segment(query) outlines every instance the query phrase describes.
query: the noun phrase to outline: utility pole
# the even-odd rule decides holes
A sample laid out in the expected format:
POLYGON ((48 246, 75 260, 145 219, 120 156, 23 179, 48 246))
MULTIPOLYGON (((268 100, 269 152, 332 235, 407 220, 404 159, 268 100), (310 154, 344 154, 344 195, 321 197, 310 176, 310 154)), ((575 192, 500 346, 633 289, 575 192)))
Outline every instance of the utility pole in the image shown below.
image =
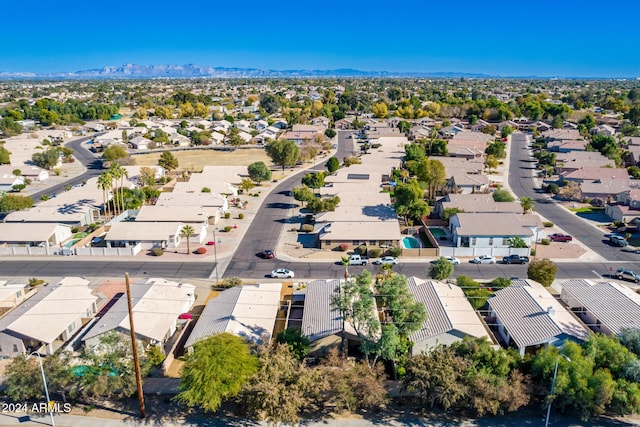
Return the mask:
POLYGON ((138 355, 136 339, 134 325, 132 305, 130 286, 130 282, 128 273, 125 274, 126 291, 130 324, 133 357, 135 369, 137 389, 138 398, 140 409, 140 418, 145 418, 146 416, 144 398, 142 386, 142 381, 140 365, 138 355))

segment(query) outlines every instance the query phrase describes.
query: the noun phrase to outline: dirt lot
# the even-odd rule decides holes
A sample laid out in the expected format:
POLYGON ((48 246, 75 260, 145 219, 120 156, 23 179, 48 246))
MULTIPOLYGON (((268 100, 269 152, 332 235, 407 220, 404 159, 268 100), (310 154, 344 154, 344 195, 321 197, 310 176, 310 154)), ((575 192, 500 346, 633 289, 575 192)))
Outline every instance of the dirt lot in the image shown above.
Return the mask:
MULTIPOLYGON (((200 171, 206 166, 210 165, 215 166, 221 165, 228 166, 246 166, 257 161, 262 161, 268 166, 272 165, 271 161, 262 148, 250 148, 246 149, 239 149, 232 152, 219 151, 215 150, 203 150, 173 151, 172 153, 178 160, 180 170, 200 171)), ((150 153, 152 154, 137 155, 133 156, 137 165, 146 166, 151 166, 156 165, 161 153, 150 153)))

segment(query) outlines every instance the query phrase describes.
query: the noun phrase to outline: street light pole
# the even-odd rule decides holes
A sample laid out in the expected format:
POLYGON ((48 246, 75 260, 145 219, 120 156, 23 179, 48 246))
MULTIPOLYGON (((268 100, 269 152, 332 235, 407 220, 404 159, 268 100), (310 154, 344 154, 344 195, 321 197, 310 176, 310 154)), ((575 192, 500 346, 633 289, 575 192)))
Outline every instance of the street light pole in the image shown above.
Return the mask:
MULTIPOLYGON (((567 361, 571 362, 571 361, 568 357, 563 354, 559 354, 557 358, 556 359, 554 370, 550 395, 553 396, 555 391, 555 387, 558 367, 560 357, 564 357, 567 361)), ((550 400, 548 407, 546 416, 545 427, 548 427, 550 416, 552 401, 550 400)))
POLYGON ((219 275, 218 271, 219 265, 218 267, 217 250, 217 243, 215 229, 215 224, 213 228, 214 252, 214 257, 216 265, 215 267, 216 281, 216 285, 218 284, 219 280, 219 275))
POLYGON ((41 372, 45 393, 47 408, 48 406, 51 419, 51 425, 55 427, 55 423, 53 415, 53 405, 51 405, 50 400, 46 379, 42 361, 40 354, 34 351, 35 352, 30 353, 27 359, 33 355, 37 355, 41 372))

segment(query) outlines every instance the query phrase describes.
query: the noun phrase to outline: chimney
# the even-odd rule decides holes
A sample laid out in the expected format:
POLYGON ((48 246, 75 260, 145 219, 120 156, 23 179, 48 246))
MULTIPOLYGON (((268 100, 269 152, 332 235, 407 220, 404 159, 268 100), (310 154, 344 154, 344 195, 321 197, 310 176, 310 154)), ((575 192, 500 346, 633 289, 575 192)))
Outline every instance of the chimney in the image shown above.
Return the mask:
POLYGON ((555 315, 555 308, 551 306, 550 305, 547 309, 547 313, 551 316, 555 315))

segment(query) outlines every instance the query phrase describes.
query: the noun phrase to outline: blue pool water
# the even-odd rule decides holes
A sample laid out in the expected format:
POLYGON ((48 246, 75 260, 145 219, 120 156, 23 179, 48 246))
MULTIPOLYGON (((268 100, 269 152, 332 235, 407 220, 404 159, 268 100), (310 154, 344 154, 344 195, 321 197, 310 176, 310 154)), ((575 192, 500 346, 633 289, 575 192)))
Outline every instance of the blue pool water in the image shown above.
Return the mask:
POLYGON ((73 239, 68 242, 64 244, 64 247, 71 247, 81 239, 73 239))
POLYGON ((402 238, 403 246, 404 248, 411 249, 420 248, 421 246, 419 240, 413 237, 409 236, 402 238))

